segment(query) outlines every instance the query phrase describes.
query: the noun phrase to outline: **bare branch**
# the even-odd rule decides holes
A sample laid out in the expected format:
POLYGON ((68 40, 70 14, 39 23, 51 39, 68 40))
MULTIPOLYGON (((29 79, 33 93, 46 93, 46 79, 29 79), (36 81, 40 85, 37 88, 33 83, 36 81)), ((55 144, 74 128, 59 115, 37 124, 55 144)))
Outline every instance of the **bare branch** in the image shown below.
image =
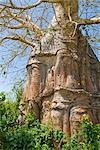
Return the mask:
POLYGON ((95 18, 87 19, 80 19, 79 21, 78 26, 85 25, 98 24, 100 23, 100 16, 99 18, 95 18))
POLYGON ((10 64, 16 57, 20 55, 26 50, 28 46, 26 46, 23 50, 18 53, 17 52, 14 56, 13 54, 13 57, 8 60, 5 64, 5 66, 10 64))
POLYGON ((0 43, 1 43, 6 40, 9 39, 7 40, 12 40, 19 41, 33 47, 34 49, 35 45, 35 44, 21 36, 17 35, 15 36, 8 36, 1 39, 0 43))
POLYGON ((2 19, 7 18, 9 19, 9 24, 11 20, 12 22, 13 19, 20 23, 21 24, 15 25, 17 26, 10 25, 9 26, 7 22, 3 24, 1 23, 0 25, 3 26, 4 26, 11 29, 16 29, 25 28, 35 33, 35 36, 38 40, 39 39, 42 37, 43 30, 39 27, 32 21, 31 17, 27 15, 28 16, 24 16, 24 20, 22 15, 14 14, 9 10, 11 9, 8 9, 7 12, 7 14, 2 14, 1 13, 0 18, 4 18, 2 19))
POLYGON ((15 5, 12 1, 13 0, 10 0, 10 4, 12 5, 9 5, 2 3, 0 5, 5 7, 13 9, 26 10, 36 7, 42 3, 42 2, 53 3, 61 3, 63 1, 61 0, 38 0, 37 2, 30 6, 20 6, 20 7, 15 5))
POLYGON ((7 25, 9 24, 4 24, 0 23, 0 26, 2 26, 12 29, 19 29, 24 28, 24 26, 20 24, 15 26, 7 25))
POLYGON ((36 37, 40 38, 42 36, 43 30, 34 23, 33 22, 30 16, 25 16, 23 20, 23 17, 19 15, 19 16, 14 14, 9 11, 8 12, 10 17, 15 20, 21 23, 23 28, 28 28, 28 30, 35 32, 36 36, 36 37))
POLYGON ((0 18, 4 19, 5 18, 10 18, 10 16, 6 14, 2 14, 1 16, 0 14, 0 18))
POLYGON ((37 2, 30 6, 21 6, 19 7, 17 6, 10 0, 10 4, 12 5, 2 4, 4 3, 0 4, 0 5, 6 7, 13 9, 17 9, 22 10, 20 9, 25 10, 30 9, 39 5, 42 3, 42 0, 38 0, 37 2))
POLYGON ((13 0, 9 0, 12 7, 14 7, 14 5, 12 1, 13 0))
POLYGON ((0 13, 1 13, 7 8, 5 7, 1 8, 0 9, 0 13))

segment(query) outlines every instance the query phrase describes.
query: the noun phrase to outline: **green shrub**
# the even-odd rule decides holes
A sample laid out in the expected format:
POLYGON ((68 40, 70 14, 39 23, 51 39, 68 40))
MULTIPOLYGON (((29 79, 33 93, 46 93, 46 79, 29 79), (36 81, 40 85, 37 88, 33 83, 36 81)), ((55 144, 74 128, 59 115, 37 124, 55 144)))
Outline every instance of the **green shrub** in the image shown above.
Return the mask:
POLYGON ((6 97, 4 92, 1 92, 0 95, 0 102, 1 102, 5 101, 6 97))
POLYGON ((61 131, 57 130, 53 130, 49 123, 49 125, 44 125, 39 123, 39 121, 35 118, 34 114, 30 113, 25 117, 25 124, 21 125, 17 124, 16 121, 18 117, 18 102, 15 101, 15 102, 5 100, 4 94, 2 92, 3 97, 0 98, 2 99, 0 102, 0 150, 100 150, 100 125, 93 125, 89 120, 87 116, 84 116, 81 125, 81 129, 79 134, 73 135, 75 136, 71 138, 67 138, 67 136, 61 131))

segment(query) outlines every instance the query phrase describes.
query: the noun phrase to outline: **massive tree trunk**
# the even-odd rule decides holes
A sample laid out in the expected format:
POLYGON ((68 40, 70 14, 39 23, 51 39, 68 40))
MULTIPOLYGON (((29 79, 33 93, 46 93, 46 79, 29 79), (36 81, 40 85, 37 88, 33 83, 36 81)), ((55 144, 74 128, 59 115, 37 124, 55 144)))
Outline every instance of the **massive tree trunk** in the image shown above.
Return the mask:
MULTIPOLYGON (((84 114, 88 114, 90 119, 94 123, 100 122, 99 102, 100 98, 99 94, 100 88, 99 62, 94 54, 87 41, 81 33, 75 21, 78 19, 78 1, 72 0, 69 8, 68 0, 64 0, 66 2, 53 4, 55 13, 51 23, 48 28, 48 29, 41 39, 37 44, 32 52, 27 66, 28 78, 25 92, 24 93, 23 101, 26 109, 26 113, 29 111, 33 111, 39 120, 43 123, 47 123, 51 122, 53 127, 57 129, 60 129, 70 136, 72 135, 74 129, 79 131, 80 122, 84 114)), ((21 116, 26 114, 19 111, 21 112, 21 116)))

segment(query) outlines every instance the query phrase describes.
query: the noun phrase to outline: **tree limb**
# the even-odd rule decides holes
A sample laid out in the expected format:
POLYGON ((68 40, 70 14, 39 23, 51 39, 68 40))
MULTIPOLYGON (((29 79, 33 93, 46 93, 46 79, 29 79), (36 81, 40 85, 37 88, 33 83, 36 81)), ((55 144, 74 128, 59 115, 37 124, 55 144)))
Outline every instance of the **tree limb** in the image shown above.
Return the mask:
POLYGON ((39 5, 42 3, 42 0, 38 0, 37 2, 30 6, 21 6, 19 7, 17 6, 10 0, 10 4, 12 5, 9 5, 1 3, 0 5, 8 8, 14 9, 25 10, 30 9, 39 5))
POLYGON ((12 29, 19 29, 24 28, 24 26, 20 24, 15 26, 13 26, 6 24, 1 24, 0 22, 0 26, 2 26, 12 29))
POLYGON ((5 7, 1 8, 0 9, 0 14, 7 8, 5 7))
POLYGON ((1 43, 6 40, 9 39, 7 40, 12 40, 19 41, 33 47, 34 49, 35 45, 35 44, 21 36, 17 35, 15 36, 8 36, 1 39, 0 42, 1 43))
POLYGON ((26 10, 36 7, 42 3, 42 2, 53 3, 58 3, 63 1, 61 0, 39 0, 35 3, 33 5, 27 6, 17 6, 11 1, 13 0, 10 0, 10 5, 9 5, 2 3, 0 5, 5 7, 13 9, 26 10))
POLYGON ((78 23, 78 26, 85 25, 98 24, 100 23, 100 16, 99 18, 95 18, 87 19, 80 19, 78 23))
POLYGON ((13 19, 20 23, 21 24, 19 24, 15 26, 11 25, 8 25, 8 23, 4 23, 4 24, 1 23, 0 25, 4 26, 11 29, 16 29, 25 28, 35 33, 36 38, 39 39, 41 38, 43 31, 40 27, 39 27, 32 21, 31 17, 27 15, 28 16, 24 16, 24 20, 22 15, 14 14, 9 10, 11 9, 8 9, 7 12, 7 14, 1 14, 0 17, 1 18, 5 19, 3 18, 9 18, 10 19, 9 22, 13 19))
POLYGON ((26 16, 25 15, 24 20, 22 16, 19 16, 14 14, 9 11, 8 12, 9 16, 17 21, 22 24, 23 28, 27 28, 31 31, 35 32, 36 36, 37 37, 41 37, 43 32, 43 30, 35 24, 32 20, 30 16, 26 16))
POLYGON ((13 54, 13 57, 8 60, 5 64, 5 65, 9 65, 17 56, 22 54, 25 50, 25 48, 26 50, 28 46, 26 46, 23 50, 18 53, 17 52, 14 56, 13 54))

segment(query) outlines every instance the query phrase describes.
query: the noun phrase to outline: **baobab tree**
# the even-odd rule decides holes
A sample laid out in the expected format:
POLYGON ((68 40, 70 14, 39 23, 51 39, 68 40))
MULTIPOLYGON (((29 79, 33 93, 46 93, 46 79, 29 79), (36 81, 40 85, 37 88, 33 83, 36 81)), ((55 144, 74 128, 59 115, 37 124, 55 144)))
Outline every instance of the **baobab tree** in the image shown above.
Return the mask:
MULTIPOLYGON (((81 118, 85 114, 89 114, 90 119, 93 123, 97 123, 100 121, 99 114, 100 113, 98 108, 100 104, 99 100, 100 100, 99 92, 100 90, 100 84, 99 63, 88 42, 79 29, 83 25, 100 24, 100 18, 96 17, 89 19, 83 19, 79 17, 78 12, 78 0, 40 0, 36 2, 31 5, 24 6, 20 6, 15 3, 11 0, 9 0, 9 3, 0 3, 1 8, 0 12, 1 22, 1 26, 17 32, 8 34, 1 38, 1 43, 6 40, 10 40, 19 41, 24 44, 26 49, 28 45, 32 48, 28 63, 26 67, 28 76, 27 79, 26 87, 23 93, 23 98, 20 103, 20 114, 18 120, 20 123, 24 121, 24 118, 27 112, 34 112, 37 118, 43 123, 51 123, 54 128, 60 129, 66 133, 71 136, 74 128, 78 132, 81 118), (54 15, 47 29, 43 29, 33 22, 33 19, 31 15, 29 16, 27 12, 29 9, 31 13, 31 10, 39 6, 42 3, 50 3, 53 7, 54 15), (24 30, 25 35, 17 33, 18 28, 20 32, 24 30), (94 63, 91 65, 92 61, 94 63)), ((17 54, 15 54, 9 62, 10 62, 18 55, 23 53, 23 49, 17 54)), ((43 19, 48 22, 44 17, 43 19)))

